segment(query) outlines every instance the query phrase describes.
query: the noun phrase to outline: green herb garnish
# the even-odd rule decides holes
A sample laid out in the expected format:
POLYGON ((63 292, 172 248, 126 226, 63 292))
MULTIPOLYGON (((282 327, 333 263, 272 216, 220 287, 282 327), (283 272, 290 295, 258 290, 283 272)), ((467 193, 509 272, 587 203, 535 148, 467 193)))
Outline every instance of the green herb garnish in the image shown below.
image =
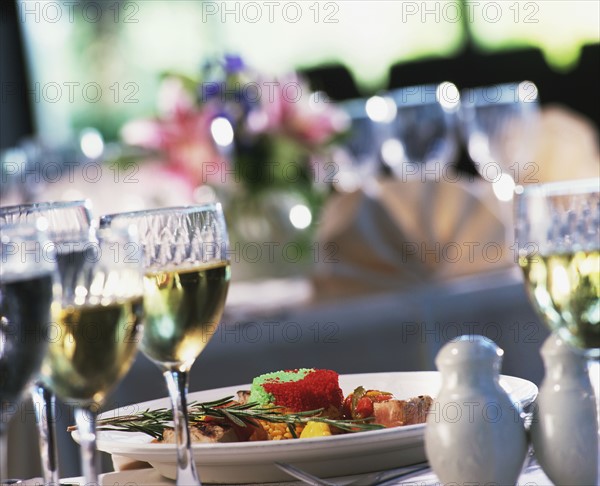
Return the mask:
MULTIPOLYGON (((257 419, 269 422, 287 423, 291 432, 296 424, 311 421, 322 422, 347 432, 355 432, 382 429, 382 425, 373 423, 368 419, 346 420, 337 420, 320 416, 324 409, 292 413, 283 413, 280 407, 265 407, 256 402, 241 404, 233 401, 234 396, 230 396, 222 399, 209 402, 192 402, 188 410, 190 426, 203 421, 208 417, 224 420, 241 427, 249 425, 257 425, 257 419)), ((172 427, 172 411, 164 408, 152 410, 148 409, 140 413, 110 418, 104 418, 97 421, 97 429, 134 432, 141 432, 162 441, 164 429, 172 427)), ((68 431, 76 430, 77 426, 70 426, 68 431)), ((296 435, 294 429, 292 436, 296 435)))

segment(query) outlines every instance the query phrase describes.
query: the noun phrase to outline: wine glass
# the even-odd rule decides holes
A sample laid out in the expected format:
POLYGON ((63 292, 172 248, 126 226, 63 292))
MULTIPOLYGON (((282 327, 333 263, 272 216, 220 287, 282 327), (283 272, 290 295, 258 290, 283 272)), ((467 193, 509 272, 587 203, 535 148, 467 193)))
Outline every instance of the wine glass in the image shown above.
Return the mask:
POLYGON ((6 478, 7 464, 7 444, 8 420, 2 415, 16 411, 22 392, 40 368, 47 349, 56 270, 56 263, 52 254, 52 249, 48 247, 45 234, 38 231, 43 225, 10 225, 2 224, 0 228, 0 474, 0 483, 6 478))
POLYGON ((134 227, 121 226, 97 231, 95 241, 87 245, 75 255, 79 261, 79 265, 74 265, 68 279, 63 279, 60 303, 53 311, 54 324, 57 328, 53 339, 49 344, 47 357, 42 367, 42 380, 64 401, 73 405, 80 446, 82 471, 86 484, 98 484, 98 471, 96 461, 96 415, 106 396, 129 370, 137 351, 137 342, 143 316, 142 254, 134 227))
POLYGON ((221 205, 215 203, 196 206, 160 209, 103 216, 100 221, 100 227, 111 227, 116 223, 126 221, 136 224, 145 253, 145 276, 144 280, 145 320, 141 350, 163 371, 172 404, 177 455, 177 485, 200 484, 192 454, 188 421, 187 398, 189 372, 195 360, 205 347, 215 331, 223 312, 230 278, 230 266, 228 258, 228 235, 221 205))
POLYGON ((500 201, 512 201, 515 185, 527 182, 537 182, 531 178, 536 172, 531 159, 534 154, 539 116, 538 91, 536 85, 528 80, 517 83, 510 83, 467 89, 463 90, 460 103, 461 132, 469 154, 479 174, 486 180, 492 183, 494 192, 500 201))
POLYGON ((334 151, 334 160, 337 166, 336 179, 336 185, 342 192, 350 192, 361 187, 367 188, 377 175, 380 169, 381 159, 380 150, 387 132, 387 125, 395 115, 396 109, 392 100, 381 96, 374 96, 367 99, 362 98, 347 100, 339 103, 341 109, 349 116, 349 127, 348 134, 334 151))
MULTIPOLYGON (((29 224, 40 218, 44 219, 48 237, 52 243, 55 251, 58 265, 58 272, 62 285, 69 289, 70 282, 83 262, 84 249, 91 241, 91 213, 88 201, 69 201, 65 202, 45 202, 0 207, 0 223, 29 224)), ((45 485, 59 485, 58 458, 55 427, 55 397, 51 390, 40 380, 36 380, 30 389, 31 394, 34 404, 39 435, 41 461, 45 485)))
POLYGON ((388 96, 394 101, 396 108, 395 116, 389 125, 390 135, 382 144, 381 153, 383 160, 390 168, 395 176, 403 181, 418 179, 423 180, 440 180, 454 163, 458 148, 458 143, 455 128, 455 116, 459 105, 460 95, 455 85, 449 82, 434 85, 424 85, 407 87, 390 91, 388 96))
MULTIPOLYGON (((515 202, 516 240, 520 265, 524 275, 529 296, 544 322, 565 341, 584 354, 587 359, 591 382, 594 386, 598 413, 596 427, 600 418, 600 406, 598 385, 593 368, 598 368, 600 356, 600 178, 532 185, 526 186, 521 194, 517 194, 515 202)), ((564 413, 577 413, 571 410, 564 413)))

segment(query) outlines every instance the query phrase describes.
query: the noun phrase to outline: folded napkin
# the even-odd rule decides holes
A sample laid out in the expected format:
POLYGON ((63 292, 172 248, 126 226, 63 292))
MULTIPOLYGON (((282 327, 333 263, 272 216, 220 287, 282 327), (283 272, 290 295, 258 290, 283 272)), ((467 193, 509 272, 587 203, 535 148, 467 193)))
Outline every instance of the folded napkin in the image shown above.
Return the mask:
MULTIPOLYGON (((317 238, 318 248, 323 249, 313 274, 316 299, 323 299, 409 288, 435 281, 442 281, 462 276, 501 269, 514 265, 512 201, 502 202, 494 195, 491 182, 479 179, 471 180, 465 174, 461 177, 439 177, 435 180, 381 181, 363 190, 336 195, 329 200, 324 210, 317 238)), ((529 144, 528 157, 507 170, 520 185, 600 176, 600 155, 597 130, 591 121, 563 106, 549 105, 541 110, 537 129, 529 144)))
POLYGON ((318 248, 326 248, 329 252, 322 252, 312 277, 315 288, 314 297, 319 299, 411 288, 434 281, 441 281, 476 273, 506 268, 514 262, 505 242, 509 230, 506 216, 510 214, 510 203, 503 203, 496 198, 488 181, 472 180, 409 181, 385 180, 379 182, 375 190, 338 194, 331 198, 324 209, 317 239, 318 248))

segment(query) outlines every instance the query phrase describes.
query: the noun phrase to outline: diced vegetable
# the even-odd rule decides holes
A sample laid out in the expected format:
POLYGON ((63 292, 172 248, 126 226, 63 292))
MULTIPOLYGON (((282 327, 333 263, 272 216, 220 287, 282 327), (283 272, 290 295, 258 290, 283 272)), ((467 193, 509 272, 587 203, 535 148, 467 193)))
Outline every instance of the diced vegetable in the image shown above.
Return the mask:
POLYGON ((373 404, 387 401, 392 399, 393 395, 388 392, 376 390, 366 390, 362 387, 358 387, 345 398, 342 408, 343 417, 349 419, 363 419, 373 416, 373 404))
MULTIPOLYGON (((294 437, 289 429, 288 424, 284 423, 276 423, 260 420, 258 421, 267 434, 267 440, 283 440, 295 438, 294 437)), ((297 437, 306 428, 301 424, 295 424, 295 431, 297 437)))
POLYGON ((329 425, 325 423, 314 421, 308 421, 305 427, 300 436, 300 438, 308 438, 328 436, 332 435, 329 425))

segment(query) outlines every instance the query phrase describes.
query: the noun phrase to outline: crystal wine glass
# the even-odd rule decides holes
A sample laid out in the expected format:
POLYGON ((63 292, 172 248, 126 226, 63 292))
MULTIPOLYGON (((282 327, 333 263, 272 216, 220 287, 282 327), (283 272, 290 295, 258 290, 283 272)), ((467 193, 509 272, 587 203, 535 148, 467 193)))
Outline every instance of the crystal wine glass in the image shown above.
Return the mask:
POLYGON ((536 171, 531 158, 534 154, 539 115, 538 92, 536 85, 528 80, 517 83, 510 83, 463 90, 460 103, 461 132, 469 154, 481 176, 492 184, 496 196, 502 201, 512 201, 515 185, 531 182, 535 182, 534 175, 536 171))
POLYGON ((424 85, 407 87, 391 91, 389 95, 395 103, 396 113, 390 125, 390 134, 388 139, 384 141, 381 147, 381 153, 383 160, 391 169, 395 176, 403 181, 418 179, 423 180, 433 179, 440 180, 454 163, 458 148, 458 143, 455 131, 455 117, 459 104, 460 96, 455 84, 445 82, 437 85, 424 85))
POLYGON ((49 329, 51 322, 51 309, 56 270, 56 263, 44 234, 34 225, 10 225, 2 224, 0 228, 0 474, 0 484, 7 474, 7 445, 8 419, 3 416, 15 413, 23 390, 39 370, 47 350, 49 329))
POLYGON ((119 222, 127 221, 136 224, 145 253, 145 276, 144 280, 145 320, 141 350, 160 367, 165 378, 172 404, 177 455, 177 485, 187 485, 200 484, 192 453, 188 421, 187 398, 189 372, 198 355, 202 352, 219 324, 224 307, 230 278, 230 266, 228 258, 228 235, 221 205, 217 203, 189 207, 167 208, 103 216, 100 222, 101 227, 110 227, 119 222))
POLYGON ((142 255, 135 228, 126 225, 97 231, 97 240, 83 249, 81 265, 77 266, 70 279, 63 282, 60 305, 52 312, 57 336, 49 345, 47 358, 42 368, 43 381, 64 401, 74 405, 81 455, 82 469, 86 484, 98 484, 98 471, 96 461, 96 415, 106 396, 129 370, 137 351, 138 336, 143 316, 143 288, 142 255))
MULTIPOLYGON (((88 201, 69 201, 65 202, 44 202, 2 207, 0 211, 0 223, 29 224, 40 218, 44 219, 48 237, 53 245, 58 263, 58 273, 62 284, 67 288, 77 269, 83 262, 84 249, 91 241, 91 213, 88 201)), ((34 405, 39 435, 41 461, 45 485, 59 485, 58 459, 55 426, 55 397, 51 390, 40 380, 36 380, 30 389, 34 405)))
POLYGON ((336 185, 342 192, 350 192, 362 187, 367 189, 380 170, 381 158, 381 147, 388 130, 388 125, 395 115, 396 110, 393 100, 379 96, 374 96, 367 99, 362 98, 347 100, 339 103, 340 107, 348 116, 349 122, 348 134, 334 152, 334 160, 337 166, 336 179, 336 185))
MULTIPOLYGON (((585 355, 588 361, 591 381, 596 392, 597 423, 589 425, 597 427, 600 414, 597 379, 593 369, 599 366, 600 351, 600 178, 525 186, 522 194, 516 196, 516 241, 519 253, 519 264, 523 271, 529 296, 544 322, 565 341, 585 355)), ((597 447, 595 461, 599 460, 597 447)))

